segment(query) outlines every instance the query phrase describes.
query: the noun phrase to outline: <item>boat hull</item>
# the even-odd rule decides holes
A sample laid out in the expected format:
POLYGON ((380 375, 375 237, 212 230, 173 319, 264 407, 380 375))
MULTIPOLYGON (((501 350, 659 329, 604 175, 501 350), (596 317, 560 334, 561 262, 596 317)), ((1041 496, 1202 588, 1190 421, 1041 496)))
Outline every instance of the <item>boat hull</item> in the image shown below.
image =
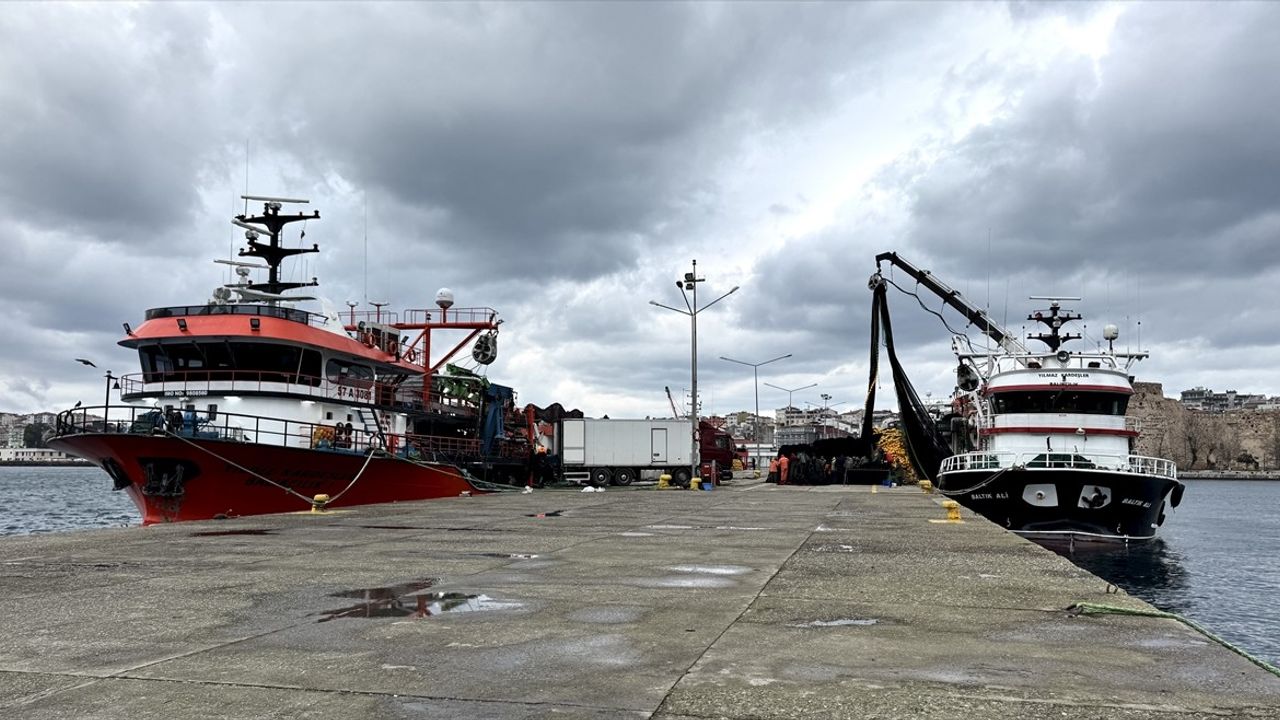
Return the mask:
POLYGON ((966 470, 939 474, 939 490, 977 513, 1018 534, 1039 541, 1145 542, 1154 538, 1168 511, 1180 502, 1183 486, 1179 481, 1166 477, 1117 471, 1055 468, 1015 468, 1003 470, 966 470))
POLYGON ((378 454, 370 460, 364 453, 285 447, 217 440, 119 433, 84 433, 51 439, 51 447, 84 458, 107 471, 118 489, 127 493, 141 512, 144 524, 150 524, 310 510, 307 499, 323 493, 335 499, 326 507, 334 508, 459 496, 463 492, 482 494, 455 466, 417 462, 378 454))

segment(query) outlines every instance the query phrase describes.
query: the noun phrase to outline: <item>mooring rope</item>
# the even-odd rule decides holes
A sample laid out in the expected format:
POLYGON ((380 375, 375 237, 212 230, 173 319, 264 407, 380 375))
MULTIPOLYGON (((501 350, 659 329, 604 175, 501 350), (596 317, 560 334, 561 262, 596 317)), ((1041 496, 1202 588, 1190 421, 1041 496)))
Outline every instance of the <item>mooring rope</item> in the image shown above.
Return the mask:
POLYGON ((949 496, 960 495, 973 492, 987 486, 999 478, 1005 473, 1018 467, 1017 465, 1004 468, 995 473, 971 487, 960 490, 949 490, 939 487, 938 490, 941 494, 949 496))
POLYGON ((1152 609, 1137 609, 1101 604, 1080 602, 1065 609, 1071 616, 1095 614, 1114 614, 1151 617, 1176 620, 1182 623, 1275 676, 1280 677, 1280 668, 1252 655, 1248 652, 1215 634, 1195 621, 1175 613, 1152 609))
MULTIPOLYGON (((314 506, 316 501, 283 484, 276 482, 213 451, 198 444, 187 438, 164 428, 165 434, 180 440, 244 472, 297 497, 308 504, 314 506)), ((369 465, 375 453, 375 449, 371 448, 361 469, 342 491, 328 500, 325 504, 331 504, 348 491, 363 474, 369 465)))

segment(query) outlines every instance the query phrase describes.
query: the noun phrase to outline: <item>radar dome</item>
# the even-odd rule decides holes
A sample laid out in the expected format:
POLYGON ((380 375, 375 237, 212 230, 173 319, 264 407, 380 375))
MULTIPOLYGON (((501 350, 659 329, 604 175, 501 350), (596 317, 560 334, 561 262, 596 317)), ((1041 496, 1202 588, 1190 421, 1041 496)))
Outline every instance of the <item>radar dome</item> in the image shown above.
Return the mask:
POLYGON ((436 304, 442 309, 449 309, 454 303, 454 296, 452 291, 447 288, 440 288, 436 294, 436 304))
POLYGON ((1114 340, 1118 338, 1119 334, 1118 327, 1114 324, 1106 324, 1103 329, 1103 338, 1107 340, 1114 340))

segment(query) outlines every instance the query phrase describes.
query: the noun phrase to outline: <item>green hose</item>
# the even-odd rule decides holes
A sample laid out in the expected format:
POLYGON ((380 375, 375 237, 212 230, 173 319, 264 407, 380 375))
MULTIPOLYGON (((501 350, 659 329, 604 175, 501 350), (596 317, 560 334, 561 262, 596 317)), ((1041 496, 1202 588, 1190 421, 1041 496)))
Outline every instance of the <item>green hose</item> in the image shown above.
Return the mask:
POLYGON ((1153 617, 1177 620, 1205 636, 1248 660, 1252 663, 1275 676, 1280 677, 1280 668, 1252 655, 1241 648, 1229 642, 1192 620, 1174 613, 1153 609, 1135 609, 1094 603, 1080 602, 1065 609, 1072 615, 1112 614, 1153 617))

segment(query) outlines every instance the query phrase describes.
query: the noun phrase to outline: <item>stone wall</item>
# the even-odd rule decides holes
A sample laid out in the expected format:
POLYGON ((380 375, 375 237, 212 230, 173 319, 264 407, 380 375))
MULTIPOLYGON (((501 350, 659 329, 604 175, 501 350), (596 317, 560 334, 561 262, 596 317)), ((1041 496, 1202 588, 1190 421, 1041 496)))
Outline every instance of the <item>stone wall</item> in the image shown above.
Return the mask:
POLYGON ((1175 461, 1180 471, 1213 470, 1274 470, 1280 468, 1280 412, 1243 410, 1220 413, 1207 413, 1187 410, 1178 400, 1164 397, 1161 384, 1156 383, 1134 383, 1135 394, 1130 401, 1128 414, 1142 422, 1142 435, 1136 440, 1136 454, 1168 458, 1175 461))

